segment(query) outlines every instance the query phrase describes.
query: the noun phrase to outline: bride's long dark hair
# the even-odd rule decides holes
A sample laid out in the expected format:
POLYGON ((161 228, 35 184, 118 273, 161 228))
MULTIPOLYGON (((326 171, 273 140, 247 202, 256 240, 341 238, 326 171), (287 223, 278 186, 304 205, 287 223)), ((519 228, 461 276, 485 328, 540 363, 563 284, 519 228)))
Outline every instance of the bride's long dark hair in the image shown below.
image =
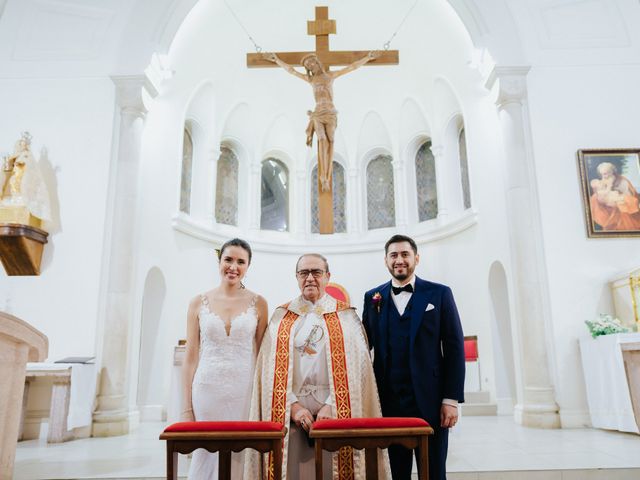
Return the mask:
POLYGON ((252 251, 249 243, 244 240, 238 238, 234 238, 225 242, 221 247, 221 248, 216 250, 219 261, 221 258, 223 253, 227 247, 234 246, 240 247, 246 251, 248 255, 249 264, 251 263, 252 255, 252 251))

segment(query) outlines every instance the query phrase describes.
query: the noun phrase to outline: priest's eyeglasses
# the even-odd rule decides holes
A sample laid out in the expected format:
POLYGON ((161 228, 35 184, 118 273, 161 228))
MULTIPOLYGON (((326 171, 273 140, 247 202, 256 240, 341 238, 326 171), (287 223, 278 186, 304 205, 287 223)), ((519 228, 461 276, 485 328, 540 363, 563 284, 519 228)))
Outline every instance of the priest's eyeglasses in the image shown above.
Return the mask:
POLYGON ((304 270, 300 270, 296 272, 297 277, 301 279, 306 279, 310 273, 315 279, 322 277, 321 276, 326 272, 324 270, 318 269, 314 269, 310 270, 306 269, 304 270))

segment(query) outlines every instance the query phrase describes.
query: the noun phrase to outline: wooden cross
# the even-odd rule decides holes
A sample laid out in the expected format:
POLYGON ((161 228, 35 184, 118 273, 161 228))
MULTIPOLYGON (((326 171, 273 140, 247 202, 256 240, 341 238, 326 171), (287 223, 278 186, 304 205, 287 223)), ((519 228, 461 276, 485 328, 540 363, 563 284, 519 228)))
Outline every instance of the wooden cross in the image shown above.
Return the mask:
MULTIPOLYGON (((346 66, 368 55, 369 51, 331 51, 329 47, 329 34, 336 34, 336 21, 328 18, 328 6, 315 7, 315 20, 307 22, 307 34, 315 36, 316 46, 315 52, 275 52, 279 59, 292 66, 302 66, 301 61, 304 57, 312 53, 316 54, 327 70, 332 66, 346 66)), ((318 188, 319 230, 321 234, 330 234, 334 232, 333 225, 333 207, 332 188, 327 191, 323 191, 319 183, 318 188)), ((382 50, 379 57, 370 61, 365 65, 397 65, 399 61, 399 52, 395 50, 382 50)), ((278 68, 273 62, 263 58, 262 53, 247 53, 247 68, 278 68)))

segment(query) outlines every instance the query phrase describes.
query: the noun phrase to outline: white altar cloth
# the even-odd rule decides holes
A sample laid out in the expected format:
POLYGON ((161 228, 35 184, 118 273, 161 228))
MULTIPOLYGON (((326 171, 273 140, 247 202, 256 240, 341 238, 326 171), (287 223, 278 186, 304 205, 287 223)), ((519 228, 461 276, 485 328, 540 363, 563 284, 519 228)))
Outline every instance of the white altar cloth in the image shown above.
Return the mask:
POLYGON ((97 377, 95 364, 59 363, 29 362, 27 365, 27 376, 30 372, 37 371, 52 371, 50 372, 71 370, 69 402, 69 407, 67 419, 67 429, 71 430, 79 427, 90 426, 92 422, 92 418, 93 406, 96 394, 97 377))
POLYGON ((594 339, 588 337, 580 339, 580 348, 590 414, 593 427, 635 433, 640 433, 635 419, 622 356, 621 344, 640 341, 640 333, 627 333, 600 336, 594 339))

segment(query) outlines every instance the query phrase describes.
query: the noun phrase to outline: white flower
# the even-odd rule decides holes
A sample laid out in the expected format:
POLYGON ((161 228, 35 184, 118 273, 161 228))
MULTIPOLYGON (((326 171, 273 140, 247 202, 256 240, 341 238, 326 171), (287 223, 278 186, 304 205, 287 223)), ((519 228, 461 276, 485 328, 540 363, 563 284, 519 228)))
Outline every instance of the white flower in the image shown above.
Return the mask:
POLYGON ((608 314, 600 314, 598 319, 591 321, 585 321, 586 324, 593 338, 602 335, 630 332, 630 329, 622 325, 622 323, 619 319, 615 318, 608 314))

